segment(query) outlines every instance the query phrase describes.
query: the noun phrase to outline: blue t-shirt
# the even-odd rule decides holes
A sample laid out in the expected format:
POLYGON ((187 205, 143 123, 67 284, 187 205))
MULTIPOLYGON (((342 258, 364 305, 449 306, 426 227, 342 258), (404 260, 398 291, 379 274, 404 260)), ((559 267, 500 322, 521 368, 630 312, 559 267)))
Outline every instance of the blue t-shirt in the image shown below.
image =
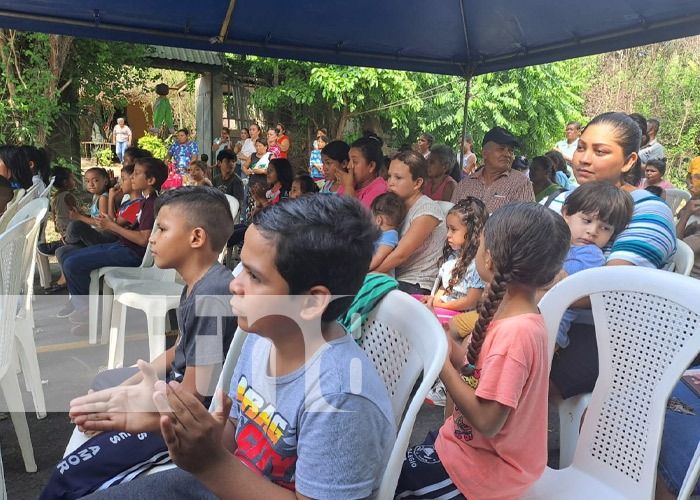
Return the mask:
POLYGON ((398 245, 399 239, 398 231, 394 230, 390 230, 386 231, 383 231, 379 239, 375 242, 374 247, 375 254, 378 249, 380 245, 386 245, 394 248, 398 245))
MULTIPOLYGON (((604 266, 606 261, 602 250, 593 244, 579 246, 572 246, 568 253, 562 268, 570 275, 591 268, 604 266)), ((557 335, 556 343, 562 348, 566 348, 569 344, 568 332, 571 324, 580 314, 579 309, 570 309, 566 310, 562 318, 557 335)))
POLYGON ((365 498, 377 493, 395 438, 394 419, 391 403, 385 387, 370 361, 349 335, 322 345, 303 366, 291 373, 278 377, 269 376, 269 360, 272 343, 267 339, 250 333, 244 344, 231 381, 230 395, 233 401, 230 416, 237 423, 235 456, 251 469, 274 483, 313 498, 365 498))

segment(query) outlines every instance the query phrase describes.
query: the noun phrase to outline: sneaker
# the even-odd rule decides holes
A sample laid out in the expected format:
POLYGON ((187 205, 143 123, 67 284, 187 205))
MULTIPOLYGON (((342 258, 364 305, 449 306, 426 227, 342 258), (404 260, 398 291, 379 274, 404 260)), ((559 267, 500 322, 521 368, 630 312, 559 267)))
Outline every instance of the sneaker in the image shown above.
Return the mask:
POLYGON ((57 249, 64 245, 60 240, 46 243, 41 243, 37 246, 37 250, 41 255, 48 256, 54 256, 57 249))
POLYGON ((78 310, 77 309, 68 316, 70 322, 75 325, 79 325, 88 324, 89 316, 89 311, 87 307, 78 310))
POLYGON ((75 311, 75 307, 71 301, 69 301, 66 306, 65 306, 55 315, 59 318, 66 318, 75 311))
POLYGON ((446 404, 446 399, 447 395, 446 390, 443 383, 439 379, 431 389, 428 393, 425 399, 425 403, 434 406, 439 406, 444 407, 446 404))

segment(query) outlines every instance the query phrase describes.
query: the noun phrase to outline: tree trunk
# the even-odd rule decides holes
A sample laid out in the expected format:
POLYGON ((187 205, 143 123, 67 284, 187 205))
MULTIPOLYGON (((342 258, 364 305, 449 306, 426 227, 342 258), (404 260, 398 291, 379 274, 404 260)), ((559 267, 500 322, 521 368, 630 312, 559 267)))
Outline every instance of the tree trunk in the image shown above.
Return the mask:
MULTIPOLYGON (((57 98, 58 89, 58 85, 70 51, 74 37, 61 35, 49 35, 50 52, 49 59, 49 68, 54 78, 44 90, 44 95, 47 100, 52 101, 57 98)), ((38 125, 37 132, 36 145, 42 147, 46 145, 49 130, 43 125, 38 125)), ((70 83, 68 81, 64 87, 70 83)))
POLYGON ((349 114, 349 110, 347 105, 344 105, 341 111, 341 114, 338 121, 338 125, 336 133, 336 138, 341 139, 343 135, 347 122, 349 114))

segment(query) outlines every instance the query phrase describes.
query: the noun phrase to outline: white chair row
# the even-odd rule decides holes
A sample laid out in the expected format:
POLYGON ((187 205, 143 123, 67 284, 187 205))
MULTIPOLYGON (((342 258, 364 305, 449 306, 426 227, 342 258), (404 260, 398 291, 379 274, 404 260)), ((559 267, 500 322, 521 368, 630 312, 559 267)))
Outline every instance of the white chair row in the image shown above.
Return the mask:
MULTIPOLYGON (((17 377, 17 368, 21 368, 24 375, 25 386, 32 394, 37 418, 46 417, 46 408, 33 332, 34 325, 32 300, 35 264, 34 257, 40 228, 45 219, 48 209, 48 199, 44 198, 31 200, 15 211, 11 220, 7 224, 8 229, 0 235, 0 313, 0 385, 9 409, 27 472, 36 472, 37 468, 23 404, 21 391, 17 377), (19 358, 19 365, 15 362, 19 358)), ((0 496, 5 497, 4 477, 0 469, 0 496)))

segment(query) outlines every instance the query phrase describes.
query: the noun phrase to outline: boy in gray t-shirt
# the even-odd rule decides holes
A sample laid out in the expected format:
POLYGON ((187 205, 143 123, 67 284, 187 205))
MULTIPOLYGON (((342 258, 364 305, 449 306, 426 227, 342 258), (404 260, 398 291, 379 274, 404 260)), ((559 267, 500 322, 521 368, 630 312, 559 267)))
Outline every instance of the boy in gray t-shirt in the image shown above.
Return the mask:
POLYGON ((161 412, 161 430, 174 462, 182 469, 167 471, 112 489, 93 498, 132 498, 141 495, 176 498, 277 498, 288 489, 303 497, 345 499, 371 497, 378 490, 395 438, 394 419, 388 394, 373 366, 336 320, 346 311, 363 282, 378 234, 367 212, 357 200, 347 197, 307 196, 272 206, 254 215, 241 255, 243 271, 231 284, 233 312, 237 314, 240 328, 253 333, 245 342, 234 373, 230 391, 234 401, 220 393, 217 408, 211 415, 177 383, 157 382, 153 399, 161 412))

